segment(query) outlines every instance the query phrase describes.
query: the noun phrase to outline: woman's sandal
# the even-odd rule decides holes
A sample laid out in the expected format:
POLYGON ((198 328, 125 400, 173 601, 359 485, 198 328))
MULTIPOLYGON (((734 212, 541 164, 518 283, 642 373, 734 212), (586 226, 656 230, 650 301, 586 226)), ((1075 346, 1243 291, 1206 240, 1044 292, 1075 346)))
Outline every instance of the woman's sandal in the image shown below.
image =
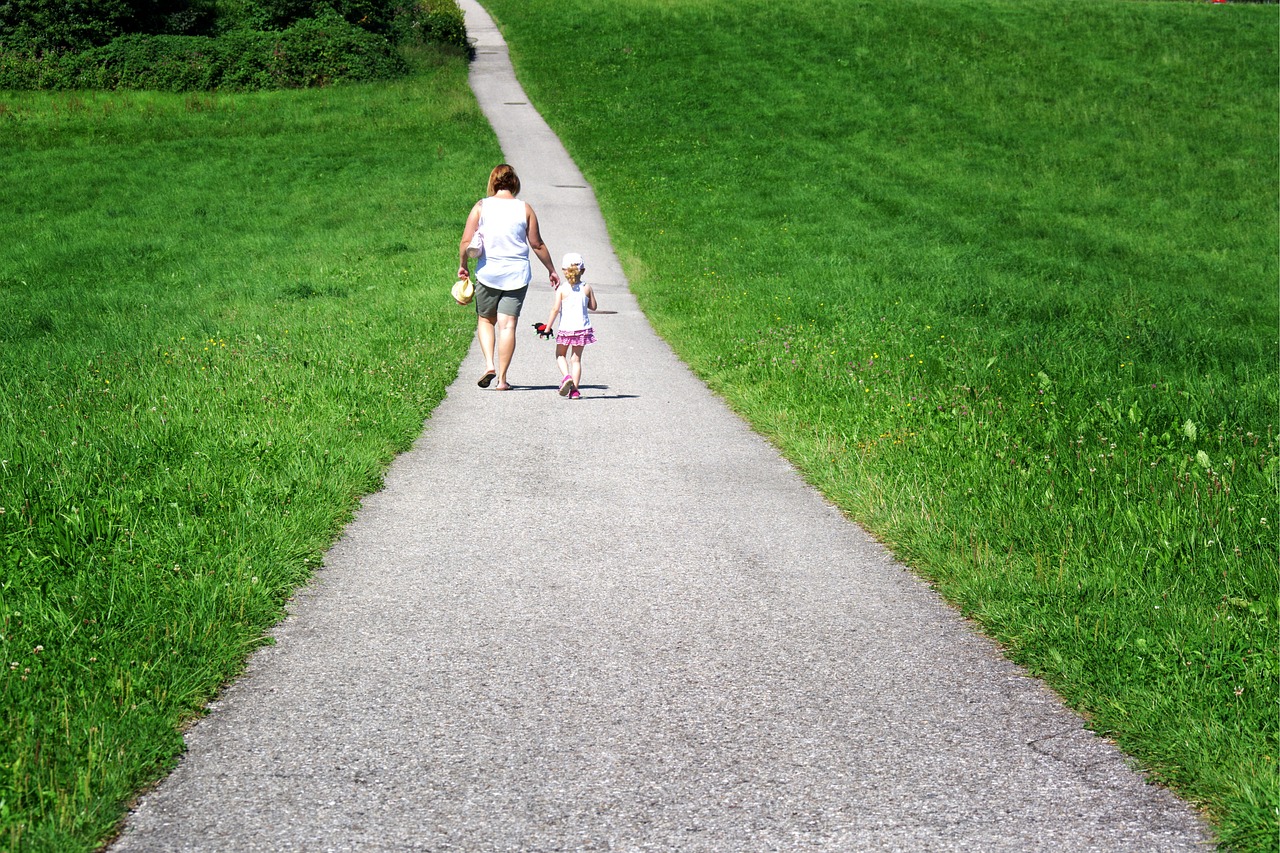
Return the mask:
POLYGON ((488 388, 491 383, 496 377, 496 371, 490 370, 484 373, 480 378, 477 383, 480 388, 488 388))

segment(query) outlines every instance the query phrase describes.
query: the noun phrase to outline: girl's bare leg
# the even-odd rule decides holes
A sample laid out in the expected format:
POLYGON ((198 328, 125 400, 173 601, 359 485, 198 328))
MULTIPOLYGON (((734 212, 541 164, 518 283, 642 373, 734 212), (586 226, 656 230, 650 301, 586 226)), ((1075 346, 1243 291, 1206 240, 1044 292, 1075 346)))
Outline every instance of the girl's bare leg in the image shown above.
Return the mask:
POLYGON ((575 386, 580 386, 582 369, 581 358, 584 346, 580 345, 576 345, 572 347, 572 351, 569 359, 570 363, 570 369, 568 373, 572 378, 575 386))
POLYGON ((558 344, 556 348, 556 360, 562 377, 570 374, 566 356, 568 348, 565 344, 558 344))

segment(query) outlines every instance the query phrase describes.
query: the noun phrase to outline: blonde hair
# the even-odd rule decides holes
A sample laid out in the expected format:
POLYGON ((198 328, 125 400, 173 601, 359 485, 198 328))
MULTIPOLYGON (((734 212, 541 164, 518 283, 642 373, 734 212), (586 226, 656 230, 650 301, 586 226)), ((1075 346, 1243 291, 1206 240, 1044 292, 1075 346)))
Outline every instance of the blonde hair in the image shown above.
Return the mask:
POLYGON ((581 266, 575 264, 564 268, 564 272, 566 280, 570 285, 578 284, 581 280, 583 272, 581 266))
POLYGON ((510 165, 500 164, 493 169, 489 178, 487 188, 489 196, 493 196, 498 192, 504 190, 510 191, 514 195, 518 195, 520 188, 520 181, 514 169, 510 165))

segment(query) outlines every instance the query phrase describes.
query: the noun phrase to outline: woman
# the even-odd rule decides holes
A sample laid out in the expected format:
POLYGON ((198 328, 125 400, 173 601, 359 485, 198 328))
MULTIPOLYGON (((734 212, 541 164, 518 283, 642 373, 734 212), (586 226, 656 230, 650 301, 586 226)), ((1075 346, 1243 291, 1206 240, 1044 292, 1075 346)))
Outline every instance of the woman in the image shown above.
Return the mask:
POLYGON ((510 390, 506 375, 515 349, 517 323, 532 275, 529 254, 530 248, 548 271, 551 288, 559 287, 559 278, 550 253, 541 238, 535 213, 530 206, 516 198, 520 188, 519 180, 512 166, 502 164, 493 169, 488 182, 488 197, 476 203, 468 216, 460 244, 459 278, 468 278, 467 251, 476 232, 480 231, 483 247, 475 271, 475 302, 478 318, 477 333, 485 360, 485 371, 477 384, 486 389, 496 379, 496 390, 510 390))

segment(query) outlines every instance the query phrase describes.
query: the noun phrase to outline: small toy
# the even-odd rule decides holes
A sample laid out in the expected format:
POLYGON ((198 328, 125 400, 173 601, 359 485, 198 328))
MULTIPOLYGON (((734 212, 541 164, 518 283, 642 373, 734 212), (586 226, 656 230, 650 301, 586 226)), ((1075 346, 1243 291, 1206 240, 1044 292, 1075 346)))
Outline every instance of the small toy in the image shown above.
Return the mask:
POLYGON ((550 325, 539 322, 532 324, 537 335, 545 340, 550 339, 554 336, 554 330, 550 325))

